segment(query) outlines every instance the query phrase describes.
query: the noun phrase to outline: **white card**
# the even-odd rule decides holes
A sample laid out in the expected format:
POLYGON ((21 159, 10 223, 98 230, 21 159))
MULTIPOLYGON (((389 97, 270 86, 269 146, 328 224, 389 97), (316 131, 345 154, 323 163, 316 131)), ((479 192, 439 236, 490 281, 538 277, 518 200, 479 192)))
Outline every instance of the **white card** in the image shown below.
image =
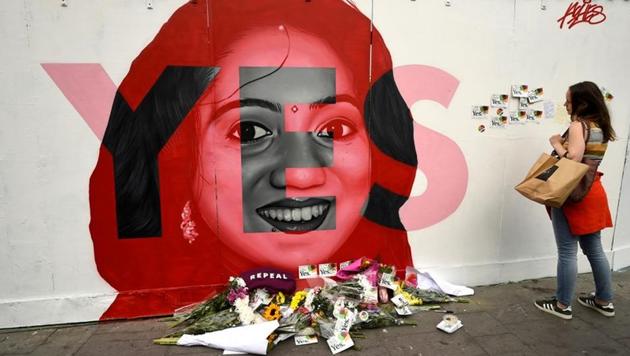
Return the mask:
POLYGON ((406 299, 405 300, 402 294, 398 294, 390 299, 390 301, 396 305, 397 307, 401 308, 409 305, 409 304, 406 299))
POLYGON ((528 102, 530 103, 534 103, 539 102, 543 100, 543 95, 544 93, 543 88, 537 88, 528 92, 528 102))
POLYGON ((362 297, 363 302, 370 304, 378 303, 378 292, 377 288, 373 288, 365 289, 363 295, 363 299, 362 297))
POLYGON ((332 353, 332 354, 336 354, 346 350, 352 347, 354 343, 349 334, 342 335, 336 334, 327 340, 328 345, 332 353))
POLYGON ((524 84, 518 84, 516 85, 512 85, 511 87, 511 91, 512 97, 527 98, 528 96, 528 85, 524 84))
POLYGON ((540 119, 541 119, 543 115, 543 111, 537 110, 533 110, 531 109, 527 111, 527 121, 531 122, 535 122, 540 119))
POLYGON ((335 324, 334 331, 341 334, 350 332, 350 327, 351 329, 353 323, 354 315, 350 312, 348 316, 345 318, 338 318, 335 324))
POLYGON ((491 127, 494 128, 504 128, 507 123, 508 119, 507 116, 496 116, 492 118, 491 123, 491 127))
POLYGON ((319 264, 319 276, 324 277, 331 277, 336 276, 337 272, 337 267, 336 263, 328 263, 326 264, 319 264))
POLYGON ((301 265, 303 266, 299 266, 298 274, 300 279, 315 278, 317 277, 317 266, 315 265, 301 265))
POLYGON ((396 290, 397 286, 395 283, 395 275, 392 273, 382 273, 381 278, 378 285, 389 289, 396 290))
POLYGON ((489 110, 489 106, 472 106, 471 113, 472 113, 471 117, 474 119, 485 119, 487 116, 489 110))
POLYGON ((318 343, 318 339, 316 335, 300 336, 297 335, 294 337, 295 345, 299 345, 298 346, 311 344, 318 343))
POLYGON ((527 110, 529 106, 529 103, 527 98, 519 98, 519 110, 527 110))
POLYGON ((438 323, 436 327, 441 330, 448 333, 452 333, 454 332, 463 326, 463 325, 460 319, 455 324, 451 324, 444 320, 443 320, 439 323, 438 323))
POLYGON ((402 307, 396 307, 395 309, 397 313, 397 314, 405 316, 407 315, 411 315, 413 314, 409 307, 410 306, 404 306, 402 307))
POLYGON ((339 269, 342 269, 346 267, 352 263, 354 261, 350 260, 349 261, 341 262, 339 265, 339 269))
POLYGON ((491 97, 491 106, 494 107, 503 108, 507 108, 508 106, 508 102, 509 96, 506 94, 493 94, 491 97))

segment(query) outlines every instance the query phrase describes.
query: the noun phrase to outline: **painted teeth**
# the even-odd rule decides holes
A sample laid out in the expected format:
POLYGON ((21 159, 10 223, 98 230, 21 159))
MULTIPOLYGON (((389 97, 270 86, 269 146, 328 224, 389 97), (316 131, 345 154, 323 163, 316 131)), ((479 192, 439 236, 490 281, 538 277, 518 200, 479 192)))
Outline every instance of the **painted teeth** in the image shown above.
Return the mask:
POLYGON ((268 208, 259 210, 259 214, 263 215, 263 216, 277 221, 294 222, 309 221, 322 215, 328 208, 328 204, 320 204, 301 208, 294 208, 290 209, 286 208, 268 208))

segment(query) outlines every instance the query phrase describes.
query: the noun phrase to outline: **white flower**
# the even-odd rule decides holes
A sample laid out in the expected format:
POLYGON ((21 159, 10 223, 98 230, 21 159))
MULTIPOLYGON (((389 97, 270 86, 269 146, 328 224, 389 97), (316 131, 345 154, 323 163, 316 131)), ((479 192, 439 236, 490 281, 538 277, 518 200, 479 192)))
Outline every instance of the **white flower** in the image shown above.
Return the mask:
POLYGON ((248 325, 253 323, 255 319, 255 314, 253 310, 249 305, 249 295, 247 297, 236 299, 234 303, 234 307, 239 315, 239 319, 243 325, 248 325))
POLYGON ((242 278, 238 277, 237 277, 235 278, 234 279, 234 280, 239 287, 244 287, 246 286, 245 282, 242 278))
POLYGON ((234 302, 234 306, 238 309, 237 310, 244 307, 249 307, 249 296, 244 296, 246 297, 236 299, 234 302))
POLYGON ((239 310, 239 319, 243 325, 248 325, 252 324, 255 319, 255 314, 253 310, 248 307, 241 310, 239 310))

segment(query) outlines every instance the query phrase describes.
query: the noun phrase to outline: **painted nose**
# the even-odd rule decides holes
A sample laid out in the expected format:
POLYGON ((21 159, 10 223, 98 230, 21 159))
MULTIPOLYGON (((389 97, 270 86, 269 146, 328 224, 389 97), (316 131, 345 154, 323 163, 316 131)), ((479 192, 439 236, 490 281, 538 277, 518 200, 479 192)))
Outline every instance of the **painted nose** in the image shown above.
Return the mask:
POLYGON ((282 165, 273 170, 270 177, 272 186, 279 188, 284 188, 288 186, 297 189, 307 189, 323 185, 326 181, 325 170, 321 167, 326 167, 332 165, 332 147, 326 147, 314 141, 313 133, 301 132, 287 132, 283 138, 283 144, 282 151, 284 152, 282 165))

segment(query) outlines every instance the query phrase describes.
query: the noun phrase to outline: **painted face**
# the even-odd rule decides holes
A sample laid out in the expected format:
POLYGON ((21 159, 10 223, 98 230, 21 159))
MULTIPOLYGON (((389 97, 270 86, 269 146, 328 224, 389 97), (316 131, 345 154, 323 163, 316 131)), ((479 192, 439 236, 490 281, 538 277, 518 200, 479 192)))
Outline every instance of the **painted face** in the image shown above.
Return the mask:
POLYGON ((571 95, 570 90, 567 90, 566 95, 566 100, 564 104, 565 107, 569 115, 572 115, 572 108, 571 95))
POLYGON ((201 101, 201 147, 197 186, 197 204, 206 222, 221 240, 237 253, 259 264, 292 269, 299 265, 324 262, 347 238, 359 222, 369 191, 369 143, 360 108, 363 98, 355 91, 352 74, 338 56, 321 39, 287 28, 279 27, 250 34, 234 44, 218 64, 220 71, 208 95, 201 101))

